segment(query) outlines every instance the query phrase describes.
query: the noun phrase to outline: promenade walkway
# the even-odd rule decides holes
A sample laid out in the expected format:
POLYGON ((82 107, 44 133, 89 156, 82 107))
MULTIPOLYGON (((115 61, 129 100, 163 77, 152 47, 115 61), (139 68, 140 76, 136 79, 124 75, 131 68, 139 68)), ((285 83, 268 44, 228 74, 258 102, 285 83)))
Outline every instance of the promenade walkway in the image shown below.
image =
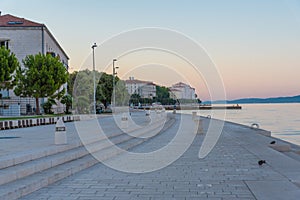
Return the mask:
MULTIPOLYGON (((231 123, 226 123, 222 134, 217 144, 210 154, 204 159, 198 159, 198 152, 204 137, 203 135, 197 135, 191 147, 176 161, 170 165, 160 170, 148 173, 143 173, 137 174, 120 172, 112 169, 100 163, 56 183, 35 192, 23 198, 24 200, 39 199, 47 199, 51 200, 64 199, 115 199, 215 199, 226 199, 230 200, 239 199, 282 199, 297 200, 300 196, 300 162, 267 146, 274 139, 256 133, 256 131, 247 127, 238 125, 231 123), (259 167, 258 160, 265 159, 267 163, 259 167)), ((170 128, 152 139, 132 149, 135 152, 148 152, 159 148, 168 143, 173 136, 178 124, 170 128)), ((206 127, 210 120, 207 119, 203 121, 206 127)))

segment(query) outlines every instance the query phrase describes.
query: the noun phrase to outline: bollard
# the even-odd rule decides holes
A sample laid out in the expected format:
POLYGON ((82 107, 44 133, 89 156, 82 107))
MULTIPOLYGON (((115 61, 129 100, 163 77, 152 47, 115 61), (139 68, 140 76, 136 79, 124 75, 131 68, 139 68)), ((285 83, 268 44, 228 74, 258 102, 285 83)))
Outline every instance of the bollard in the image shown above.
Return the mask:
POLYGON ((18 128, 18 121, 17 120, 13 120, 12 123, 12 128, 18 128))
POLYGON ((56 124, 55 129, 55 144, 58 145, 63 144, 67 144, 67 140, 66 129, 65 125, 62 119, 60 117, 56 124))
POLYGON ((194 133, 197 134, 204 134, 203 125, 202 124, 202 120, 199 118, 195 119, 194 120, 195 124, 194 133))
POLYGON ((176 109, 173 109, 173 114, 176 114, 176 109))
POLYGON ((192 119, 195 120, 197 115, 197 112, 193 111, 192 114, 192 119))
POLYGON ((150 109, 146 111, 146 116, 150 116, 150 109))
POLYGON ((161 110, 158 109, 156 112, 157 116, 157 118, 161 118, 161 110))
POLYGON ((128 128, 128 118, 124 112, 121 118, 121 128, 128 128))

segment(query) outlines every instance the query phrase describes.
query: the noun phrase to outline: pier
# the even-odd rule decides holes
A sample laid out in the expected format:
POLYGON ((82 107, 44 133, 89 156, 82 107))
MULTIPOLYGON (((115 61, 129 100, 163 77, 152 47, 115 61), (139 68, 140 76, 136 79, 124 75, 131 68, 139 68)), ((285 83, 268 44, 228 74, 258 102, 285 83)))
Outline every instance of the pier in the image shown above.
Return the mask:
MULTIPOLYGON (((221 135, 216 145, 207 157, 201 160, 198 156, 199 149, 203 142, 210 121, 215 119, 201 118, 204 134, 195 134, 195 139, 187 151, 174 162, 166 167, 152 172, 144 173, 128 173, 114 170, 99 162, 86 151, 79 139, 74 122, 67 123, 66 128, 68 136, 68 145, 53 145, 55 125, 38 126, 19 129, 5 130, 0 131, 1 136, 14 136, 16 139, 0 139, 0 199, 21 199, 25 200, 40 199, 163 199, 263 199, 298 199, 300 195, 300 156, 296 146, 284 152, 269 145, 272 140, 281 145, 289 145, 284 142, 270 136, 268 131, 226 122, 221 135), (259 160, 265 160, 263 164, 259 165, 259 160)), ((133 152, 149 152, 164 146, 173 138, 179 125, 180 115, 168 113, 169 117, 164 126, 158 134, 148 139, 124 135, 113 122, 112 116, 101 116, 97 119, 112 142, 133 152)), ((88 145, 95 145, 106 159, 114 159, 117 155, 110 152, 110 146, 102 141, 93 141, 88 145)), ((134 121, 140 124, 148 124, 149 120, 144 112, 134 112, 131 116, 134 121)), ((87 117, 81 121, 88 131, 90 129, 89 124, 94 120, 87 117)), ((183 117, 193 118, 191 114, 183 117)))

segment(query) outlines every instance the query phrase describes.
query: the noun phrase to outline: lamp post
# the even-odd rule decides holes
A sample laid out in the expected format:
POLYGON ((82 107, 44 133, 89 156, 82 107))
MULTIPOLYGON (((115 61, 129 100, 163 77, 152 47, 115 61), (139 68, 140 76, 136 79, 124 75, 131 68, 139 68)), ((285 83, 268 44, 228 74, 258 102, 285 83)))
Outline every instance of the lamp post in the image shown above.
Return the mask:
POLYGON ((93 106, 95 115, 96 113, 96 85, 95 81, 96 83, 95 76, 95 60, 94 51, 97 46, 97 45, 98 44, 94 43, 91 48, 92 48, 93 54, 93 106))
POLYGON ((113 107, 115 107, 115 76, 117 73, 116 74, 116 69, 118 69, 118 67, 115 67, 115 63, 117 60, 118 59, 113 59, 113 66, 112 64, 113 68, 113 107))

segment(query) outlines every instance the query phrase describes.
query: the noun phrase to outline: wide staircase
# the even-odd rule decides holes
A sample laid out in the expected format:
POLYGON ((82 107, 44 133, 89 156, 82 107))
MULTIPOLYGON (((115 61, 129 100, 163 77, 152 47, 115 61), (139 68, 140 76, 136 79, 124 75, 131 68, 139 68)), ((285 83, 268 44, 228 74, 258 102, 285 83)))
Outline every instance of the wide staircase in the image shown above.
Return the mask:
MULTIPOLYGON (((48 147, 33 150, 0 157, 0 200, 11 200, 20 198, 33 192, 41 188, 45 187, 80 171, 88 168, 100 162, 92 156, 91 153, 96 153, 99 160, 99 154, 101 160, 109 159, 121 153, 121 151, 115 151, 114 144, 125 150, 129 150, 132 148, 145 142, 151 138, 142 136, 147 135, 151 135, 150 132, 158 131, 160 134, 173 125, 176 119, 175 119, 173 114, 166 114, 166 119, 162 125, 162 120, 157 120, 145 129, 142 126, 138 128, 129 128, 125 132, 121 130, 117 126, 113 129, 109 128, 106 132, 107 138, 90 139, 85 145, 79 140, 66 145, 60 145, 48 147)), ((87 119, 86 121, 82 121, 79 123, 89 123, 87 119)))

